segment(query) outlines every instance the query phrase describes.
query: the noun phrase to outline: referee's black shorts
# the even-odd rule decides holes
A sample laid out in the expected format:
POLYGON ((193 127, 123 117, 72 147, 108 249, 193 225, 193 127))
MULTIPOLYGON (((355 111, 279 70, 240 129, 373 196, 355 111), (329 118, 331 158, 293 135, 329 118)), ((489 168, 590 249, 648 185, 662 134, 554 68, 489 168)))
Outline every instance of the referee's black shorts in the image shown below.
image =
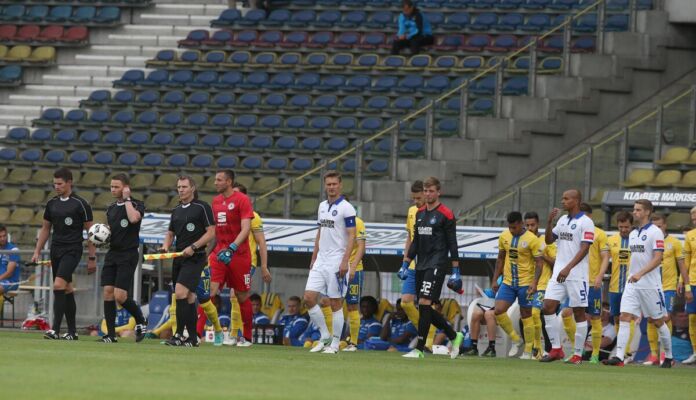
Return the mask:
POLYGON ((200 252, 188 257, 178 257, 174 259, 173 264, 172 276, 174 284, 181 284, 192 292, 195 292, 201 278, 201 274, 207 263, 207 257, 205 252, 200 252))
POLYGON ((106 255, 102 270, 101 279, 101 286, 112 286, 129 292, 132 290, 134 275, 139 259, 139 252, 137 248, 127 250, 110 250, 106 255))
POLYGON ((53 276, 54 280, 59 277, 69 283, 72 282, 72 275, 79 264, 83 253, 83 247, 81 241, 79 244, 69 245, 52 246, 50 250, 50 257, 53 276))
POLYGON ((418 298, 422 298, 430 300, 439 300, 441 295, 443 284, 449 268, 445 267, 437 267, 419 270, 416 270, 416 287, 418 291, 418 298))

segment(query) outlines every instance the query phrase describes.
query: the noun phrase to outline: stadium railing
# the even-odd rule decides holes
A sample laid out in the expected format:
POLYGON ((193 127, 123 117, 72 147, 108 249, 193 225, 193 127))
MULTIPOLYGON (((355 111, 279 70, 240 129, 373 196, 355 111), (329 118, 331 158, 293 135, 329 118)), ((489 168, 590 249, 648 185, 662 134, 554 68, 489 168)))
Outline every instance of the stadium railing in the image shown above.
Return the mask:
MULTIPOLYGON (((594 52, 602 55, 605 39, 605 19, 608 0, 599 0, 574 14, 568 14, 564 22, 538 36, 532 36, 525 46, 500 58, 498 62, 482 70, 455 88, 431 100, 429 104, 409 114, 382 130, 360 141, 355 145, 320 163, 308 171, 286 180, 276 188, 256 197, 255 202, 268 202, 271 209, 286 217, 307 217, 315 215, 318 202, 322 200, 321 177, 323 172, 341 165, 343 171, 353 172, 350 190, 346 191, 351 199, 357 201, 363 200, 363 182, 366 177, 388 175, 393 182, 398 178, 399 150, 400 139, 410 137, 424 137, 424 159, 433 160, 433 145, 436 129, 453 132, 460 138, 470 138, 467 128, 470 113, 469 94, 479 89, 478 85, 487 85, 494 79, 493 96, 493 114, 500 118, 503 108, 503 97, 507 94, 525 94, 534 97, 538 72, 537 57, 539 53, 560 54, 562 62, 560 67, 564 76, 570 76, 571 52, 594 52), (507 67, 519 56, 529 57, 526 87, 503 87, 503 77, 511 72, 507 67), (447 126, 435 126, 435 113, 442 114, 453 113, 452 102, 458 102, 458 125, 453 129, 447 126), (597 16, 595 33, 577 35, 575 28, 581 18, 594 12, 597 16), (389 161, 371 159, 371 152, 375 151, 379 140, 390 138, 389 161), (317 194, 317 201, 307 200, 306 194, 310 191, 317 194), (296 200, 295 193, 305 192, 305 198, 296 200), (415 123, 420 117, 425 117, 425 124, 415 123)), ((629 0, 629 31, 634 32, 636 28, 638 0, 629 0)), ((459 221, 464 221, 479 212, 475 210, 468 213, 459 221)), ((653 9, 662 8, 660 0, 656 0, 653 9)), ((380 200, 374 197, 370 200, 380 200)))
MULTIPOLYGON (((598 138, 591 139, 576 147, 574 152, 549 165, 500 194, 464 213, 459 222, 480 225, 502 225, 506 213, 512 210, 537 211, 545 225, 548 212, 558 204, 562 191, 570 187, 577 187, 582 190, 591 205, 600 206, 605 190, 626 187, 651 187, 650 182, 627 182, 631 163, 644 163, 649 169, 665 155, 668 148, 691 148, 696 139, 696 84, 690 88, 677 93, 674 97, 636 118, 620 129, 598 138)), ((687 160, 677 161, 670 166, 675 170, 695 169, 687 160)), ((604 211, 598 209, 592 216, 598 223, 605 220, 604 211)), ((676 184, 676 188, 687 188, 691 185, 684 181, 684 185, 676 184)))

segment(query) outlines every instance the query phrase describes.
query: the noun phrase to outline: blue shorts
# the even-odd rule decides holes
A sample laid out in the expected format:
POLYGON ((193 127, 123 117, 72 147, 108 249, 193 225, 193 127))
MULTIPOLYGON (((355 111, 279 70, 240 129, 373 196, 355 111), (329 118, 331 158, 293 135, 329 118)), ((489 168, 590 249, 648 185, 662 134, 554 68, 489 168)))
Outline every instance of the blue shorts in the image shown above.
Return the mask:
POLYGON ((668 291, 663 291, 665 303, 665 305, 667 313, 672 313, 673 311, 674 302, 676 295, 676 290, 666 290, 668 291))
POLYGON ((534 298, 534 294, 530 295, 527 294, 528 286, 523 286, 515 288, 504 283, 500 287, 497 294, 495 299, 498 300, 507 302, 511 304, 517 299, 518 301, 519 307, 528 308, 532 306, 532 302, 534 298))
POLYGON ((2 287, 4 293, 6 293, 10 291, 14 291, 19 289, 19 283, 14 281, 6 280, 0 280, 0 287, 2 287))
POLYGON ((356 271, 356 272, 353 278, 348 284, 348 290, 345 299, 347 304, 355 305, 359 304, 361 296, 361 291, 363 284, 363 271, 356 271))
POLYGON ((210 286, 211 278, 210 267, 206 265, 203 270, 198 285, 196 289, 196 295, 200 304, 207 302, 210 298, 210 286))
POLYGON ((612 317, 617 317, 620 315, 620 311, 621 303, 622 293, 609 293, 610 312, 612 317))
POLYGON ((596 288, 591 286, 588 291, 589 291, 588 296, 588 307, 586 307, 586 313, 595 316, 600 316, 602 311, 602 288, 596 288))
MULTIPOLYGON (((686 310, 688 314, 696 314, 696 295, 693 301, 686 304, 686 310)), ((696 285, 690 285, 692 292, 696 291, 696 285)))
POLYGON ((407 279, 403 282, 401 294, 416 295, 416 276, 415 269, 408 269, 407 274, 407 279))
POLYGON ((532 307, 539 309, 542 309, 543 307, 544 298, 545 294, 545 290, 539 290, 534 294, 534 298, 532 302, 532 307))

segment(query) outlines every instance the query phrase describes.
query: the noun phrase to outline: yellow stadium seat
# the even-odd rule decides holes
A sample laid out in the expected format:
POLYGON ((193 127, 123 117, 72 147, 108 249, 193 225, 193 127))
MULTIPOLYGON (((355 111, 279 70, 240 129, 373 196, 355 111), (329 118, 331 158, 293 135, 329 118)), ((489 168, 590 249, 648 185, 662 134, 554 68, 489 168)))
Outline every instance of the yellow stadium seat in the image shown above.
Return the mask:
POLYGON ((95 198, 93 204, 92 204, 94 208, 105 210, 110 204, 114 202, 114 199, 110 192, 105 191, 98 194, 95 198))
POLYGON ((461 308, 458 302, 454 299, 451 298, 441 299, 442 309, 442 315, 449 321, 453 328, 457 329, 458 322, 461 318, 461 308))
POLYGON ((0 45, 0 58, 5 57, 7 55, 8 51, 8 47, 4 45, 0 45))
POLYGON ((679 182, 673 185, 676 187, 681 188, 692 188, 696 187, 696 170, 692 170, 685 173, 682 178, 680 182, 679 182))
POLYGON ((152 211, 165 209, 169 203, 169 198, 166 194, 162 193, 155 193, 146 197, 145 201, 145 205, 146 209, 152 211))
POLYGON ((48 46, 41 46, 34 49, 30 56, 26 60, 27 62, 39 64, 48 64, 54 62, 56 55, 56 51, 54 47, 48 46))
POLYGON ((93 219, 94 223, 107 223, 107 220, 105 211, 96 210, 94 211, 93 212, 93 219))
POLYGON ((35 215, 34 211, 29 208, 16 208, 12 213, 9 218, 8 223, 12 225, 25 225, 30 223, 35 215))
POLYGON ((22 184, 27 182, 30 180, 32 173, 31 168, 20 167, 18 168, 14 168, 10 173, 5 182, 14 183, 20 183, 22 184))
POLYGON ((267 293, 265 292, 261 294, 262 303, 261 306, 261 312, 268 316, 272 324, 276 323, 279 318, 282 314, 284 310, 284 306, 282 301, 279 296, 275 293, 267 293))
POLYGON ((21 190, 17 188, 4 188, 0 193, 0 204, 4 204, 13 205, 18 201, 21 195, 21 190))
POLYGON ((105 178, 105 173, 102 171, 87 171, 81 178, 78 183, 82 186, 98 186, 102 184, 105 178))
POLYGON ((634 169, 629 175, 626 181, 622 182, 621 186, 628 188, 637 188, 645 186, 649 182, 653 181, 655 174, 652 169, 644 169, 640 168, 638 169, 634 169))
POLYGON ((178 178, 177 174, 162 174, 156 179, 154 183, 154 187, 158 189, 169 190, 175 190, 178 178))
POLYGON ((26 205, 34 206, 43 204, 46 198, 46 192, 42 189, 33 188, 27 190, 23 192, 20 199, 21 204, 26 205))
POLYGON ((385 314, 394 312, 394 306, 386 299, 381 299, 378 305, 378 309, 375 315, 375 318, 380 321, 383 321, 385 314))
POLYGON ((690 150, 685 147, 673 147, 666 151, 662 158, 655 163, 661 165, 673 165, 681 163, 688 160, 690 155, 690 150))
POLYGON ((645 184, 648 186, 658 188, 662 188, 671 187, 681 181, 682 175, 680 171, 676 170, 665 170, 658 173, 654 180, 645 184))
POLYGON ((696 165, 696 151, 693 151, 687 160, 685 160, 681 162, 682 164, 691 166, 696 165))
POLYGON ((145 173, 141 173, 132 177, 130 181, 130 187, 133 189, 141 189, 148 188, 152 186, 155 180, 152 174, 145 173))
POLYGON ((31 47, 24 45, 13 46, 4 57, 0 57, 0 61, 17 62, 23 61, 28 58, 31 54, 31 47))
POLYGON ((31 183, 38 185, 52 185, 53 179, 54 170, 48 169, 40 169, 35 172, 31 178, 31 183))
POLYGON ((690 214, 688 213, 673 212, 667 216, 666 220, 667 226, 669 231, 673 231, 677 232, 683 226, 687 226, 691 224, 690 214))

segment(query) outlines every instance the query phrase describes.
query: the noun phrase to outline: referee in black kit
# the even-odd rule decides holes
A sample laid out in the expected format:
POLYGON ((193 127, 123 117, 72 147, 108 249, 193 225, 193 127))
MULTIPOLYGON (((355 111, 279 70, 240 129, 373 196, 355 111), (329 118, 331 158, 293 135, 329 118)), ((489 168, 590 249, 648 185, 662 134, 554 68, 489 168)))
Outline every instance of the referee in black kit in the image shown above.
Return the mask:
POLYGON ((457 357, 463 338, 462 333, 455 332, 442 315, 431 307, 434 300, 439 300, 443 284, 450 262, 452 267, 452 273, 447 286, 456 291, 461 291, 462 283, 459 271, 458 248, 456 234, 456 223, 453 212, 439 201, 441 184, 437 178, 431 177, 423 182, 426 204, 417 211, 416 220, 413 239, 404 263, 409 264, 411 260, 416 259, 416 285, 418 300, 419 317, 418 326, 418 342, 416 348, 403 356, 407 358, 423 358, 425 343, 431 324, 445 332, 452 344, 450 355, 453 359, 457 357))
POLYGON ((210 205, 204 201, 198 200, 198 196, 195 182, 190 176, 182 175, 177 182, 177 189, 181 203, 172 212, 169 227, 163 245, 158 251, 167 252, 176 238, 176 252, 184 252, 183 256, 174 259, 172 277, 175 284, 177 331, 165 344, 172 346, 198 347, 198 340, 196 326, 197 319, 196 304, 196 289, 201 278, 201 274, 207 263, 206 247, 215 237, 215 223, 210 205), (183 332, 185 327, 188 332, 188 339, 184 339, 183 332))
MULTIPOLYGON (((73 193, 72 187, 73 173, 67 168, 60 168, 54 172, 53 186, 57 195, 49 200, 45 207, 43 224, 39 232, 36 246, 31 262, 38 262, 40 258, 40 253, 51 234, 50 259, 52 268, 54 301, 53 307, 54 317, 52 328, 44 333, 44 338, 49 339, 78 340, 78 336, 76 332, 76 306, 72 281, 72 276, 81 259, 83 252, 83 230, 88 230, 93 223, 93 214, 90 205, 82 198, 73 193), (64 314, 68 327, 68 332, 59 337, 62 321, 64 314)), ((96 272, 96 249, 94 245, 88 242, 88 258, 87 267, 88 273, 96 272)))
POLYGON ((107 329, 107 334, 101 338, 99 342, 110 343, 117 343, 115 325, 117 309, 116 301, 136 320, 135 333, 136 342, 140 342, 145 336, 146 322, 140 308, 130 296, 133 285, 133 279, 139 260, 139 234, 141 223, 145 210, 144 202, 131 198, 130 182, 128 175, 120 173, 113 176, 110 183, 111 194, 117 200, 107 208, 106 214, 107 220, 111 233, 110 246, 105 258, 102 270, 101 283, 103 288, 104 304, 104 313, 107 329))

